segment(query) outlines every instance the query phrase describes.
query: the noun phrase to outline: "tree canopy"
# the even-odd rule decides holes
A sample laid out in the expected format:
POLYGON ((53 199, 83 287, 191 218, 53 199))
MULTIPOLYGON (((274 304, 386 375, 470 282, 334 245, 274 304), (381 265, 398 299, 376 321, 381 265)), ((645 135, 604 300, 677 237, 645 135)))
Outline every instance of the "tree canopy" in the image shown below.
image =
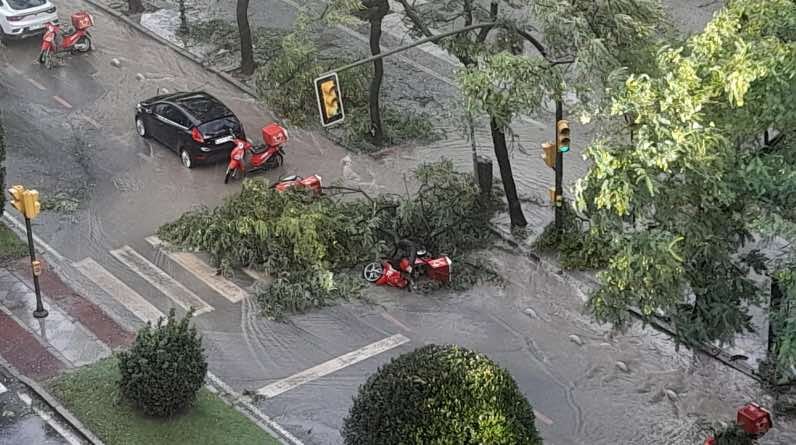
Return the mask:
MULTIPOLYGON (((792 304, 796 302, 793 241, 796 237, 796 150, 793 143, 796 120, 796 3, 791 0, 733 0, 700 32, 681 45, 664 47, 655 55, 655 64, 645 73, 635 73, 610 92, 612 102, 602 136, 585 151, 593 165, 576 186, 577 208, 589 216, 595 230, 611 235, 613 253, 606 270, 600 274, 602 286, 589 301, 597 318, 621 326, 628 320, 627 305, 638 306, 646 316, 660 310, 671 316, 680 341, 732 341, 737 333, 751 330, 749 305, 761 302, 768 292, 764 282, 754 277, 753 271, 779 277, 792 304)), ((796 363, 796 319, 784 305, 783 330, 789 334, 779 346, 780 361, 788 366, 796 363)))

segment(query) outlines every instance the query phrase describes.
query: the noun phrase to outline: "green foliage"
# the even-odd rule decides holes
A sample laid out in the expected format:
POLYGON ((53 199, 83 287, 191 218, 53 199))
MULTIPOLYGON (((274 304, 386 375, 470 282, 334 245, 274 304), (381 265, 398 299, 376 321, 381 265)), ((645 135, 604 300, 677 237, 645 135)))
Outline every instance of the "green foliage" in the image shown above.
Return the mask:
MULTIPOLYGON (((650 73, 631 75, 613 94, 609 117, 614 117, 613 126, 606 127, 604 136, 585 151, 593 165, 576 186, 577 205, 617 247, 606 270, 600 275, 603 286, 593 295, 590 303, 598 319, 622 326, 627 319, 623 308, 629 304, 640 306, 646 315, 660 310, 671 316, 681 341, 732 341, 736 334, 751 329, 748 306, 762 301, 767 292, 750 279, 751 269, 773 273, 791 268, 794 262, 796 187, 796 165, 793 131, 796 126, 796 31, 796 3, 789 0, 733 0, 704 29, 682 46, 662 48, 650 73), (773 256, 738 254, 753 240, 754 233, 764 240, 779 237, 792 243, 773 256), (765 145, 762 135, 768 130, 781 136, 765 145)), ((796 349, 789 346, 779 360, 784 365, 792 362, 796 349)), ((796 330, 785 330, 791 339, 796 330)))
POLYGON ((394 359, 388 364, 383 366, 361 386, 343 426, 342 434, 346 445, 453 444, 533 445, 542 443, 534 424, 535 419, 532 407, 522 394, 510 374, 483 355, 455 346, 428 345, 394 359))
POLYGON ((121 398, 118 382, 120 377, 117 357, 110 357, 91 364, 63 373, 47 383, 48 390, 77 418, 106 445, 169 445, 180 444, 203 445, 276 445, 281 443, 220 398, 204 388, 198 392, 194 409, 182 415, 172 417, 166 420, 145 415, 121 398))
POLYGON ((259 286, 256 290, 256 299, 266 317, 270 319, 281 319, 285 314, 300 313, 312 308, 327 306, 338 300, 348 300, 359 297, 365 285, 358 274, 336 273, 326 270, 308 270, 284 274, 276 279, 270 286, 259 286))
MULTIPOLYGON (((383 107, 381 113, 385 146, 396 145, 409 140, 422 144, 429 144, 444 138, 444 134, 434 128, 430 116, 424 113, 402 112, 390 107, 383 107)), ((366 136, 369 132, 371 126, 369 113, 367 107, 359 107, 347 112, 344 132, 341 142, 346 148, 361 152, 375 152, 384 148, 373 145, 366 136)))
POLYGON ((544 252, 557 251, 560 255, 560 263, 563 268, 570 269, 601 269, 607 266, 613 252, 610 240, 595 227, 588 228, 588 221, 581 220, 571 207, 565 205, 563 213, 564 217, 561 230, 557 230, 553 221, 549 224, 534 242, 534 248, 544 252))
POLYGON ((230 274, 234 268, 247 267, 264 270, 278 277, 273 288, 259 291, 258 298, 266 315, 279 318, 284 312, 300 311, 323 305, 342 296, 355 297, 359 295, 358 288, 348 281, 340 282, 340 271, 371 261, 388 252, 400 238, 411 238, 431 251, 449 254, 455 262, 470 250, 484 246, 495 236, 483 226, 491 217, 496 207, 495 197, 482 197, 470 174, 456 173, 450 160, 439 163, 420 166, 415 173, 419 188, 413 196, 385 195, 355 199, 338 199, 328 194, 316 197, 299 190, 278 193, 262 180, 245 180, 240 193, 215 209, 202 209, 184 214, 177 221, 162 226, 157 233, 161 238, 179 247, 207 252, 215 264, 230 274))
POLYGON ((193 309, 181 320, 176 319, 173 307, 165 321, 162 317, 154 327, 149 323, 137 333, 135 342, 131 349, 118 354, 120 377, 119 385, 122 395, 146 414, 161 417, 169 417, 188 407, 194 402, 197 392, 203 385, 207 369, 207 365, 199 336, 195 327, 190 325, 193 309))
POLYGON ((732 425, 720 431, 714 432, 715 445, 754 445, 756 442, 751 435, 742 430, 738 425, 732 425))
POLYGON ((0 265, 8 263, 8 262, 25 256, 28 252, 28 245, 20 239, 15 233, 4 224, 0 223, 0 265))

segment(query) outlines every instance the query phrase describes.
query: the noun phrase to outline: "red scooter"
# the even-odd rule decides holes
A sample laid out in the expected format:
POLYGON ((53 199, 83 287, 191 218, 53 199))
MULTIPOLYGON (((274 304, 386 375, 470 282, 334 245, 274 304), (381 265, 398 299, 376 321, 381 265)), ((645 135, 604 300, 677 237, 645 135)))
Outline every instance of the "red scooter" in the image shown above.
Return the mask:
MULTIPOLYGON (((758 439, 767 433, 773 425, 769 411, 761 407, 757 403, 750 402, 740 408, 737 412, 736 424, 739 426, 741 431, 750 439, 758 439)), ((704 443, 704 445, 717 445, 717 439, 713 436, 709 436, 704 443)))
POLYGON ((291 188, 304 189, 308 190, 315 194, 320 194, 322 189, 321 182, 321 177, 318 175, 313 175, 306 178, 295 175, 292 175, 281 178, 271 186, 271 187, 280 192, 283 192, 291 188))
MULTIPOLYGON (((364 269, 363 274, 366 281, 379 285, 385 285, 400 288, 406 288, 410 282, 402 273, 410 273, 409 263, 409 259, 403 256, 395 266, 390 260, 384 260, 367 264, 364 269)), ((433 259, 427 252, 422 250, 417 252, 417 256, 415 260, 414 274, 418 277, 422 276, 426 276, 434 281, 445 283, 450 282, 450 271, 452 262, 448 256, 444 255, 433 259)))
POLYGON ((55 55, 63 52, 78 53, 83 53, 91 51, 93 47, 92 38, 88 29, 94 25, 93 17, 88 12, 75 12, 71 17, 71 20, 74 30, 62 36, 60 26, 52 23, 47 23, 45 32, 42 39, 40 54, 38 59, 39 63, 45 65, 47 69, 51 69, 53 65, 55 55))
POLYGON ((231 151, 229 164, 226 170, 224 182, 226 184, 230 179, 239 176, 242 178, 245 174, 259 170, 266 170, 283 165, 283 158, 285 151, 285 146, 288 139, 287 130, 275 123, 272 123, 262 128, 262 134, 265 145, 255 146, 247 140, 236 138, 234 140, 235 146, 231 151), (246 162, 245 158, 247 152, 252 152, 248 162, 248 166, 244 165, 246 162))

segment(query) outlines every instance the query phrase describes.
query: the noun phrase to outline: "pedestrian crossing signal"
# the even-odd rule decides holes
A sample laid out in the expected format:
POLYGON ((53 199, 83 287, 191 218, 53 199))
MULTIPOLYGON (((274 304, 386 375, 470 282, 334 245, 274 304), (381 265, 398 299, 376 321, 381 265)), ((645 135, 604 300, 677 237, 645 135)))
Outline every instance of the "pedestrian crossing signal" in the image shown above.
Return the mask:
POLYGON ((336 73, 332 73, 315 79, 315 86, 322 126, 326 127, 344 121, 344 113, 338 77, 336 73))

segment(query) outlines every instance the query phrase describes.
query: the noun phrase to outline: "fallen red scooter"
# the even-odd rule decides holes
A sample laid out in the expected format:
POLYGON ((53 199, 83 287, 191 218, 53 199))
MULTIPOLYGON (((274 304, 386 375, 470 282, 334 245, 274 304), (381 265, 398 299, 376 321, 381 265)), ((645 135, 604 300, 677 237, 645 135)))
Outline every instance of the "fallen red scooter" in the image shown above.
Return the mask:
POLYGON ((265 145, 254 146, 250 141, 234 138, 235 147, 231 151, 230 160, 226 172, 224 181, 225 185, 231 178, 242 177, 246 174, 259 170, 268 170, 282 165, 285 152, 285 146, 288 139, 287 130, 275 123, 272 123, 262 128, 262 134, 265 145), (251 153, 247 167, 245 158, 247 152, 251 153))
POLYGON ((295 175, 292 175, 281 178, 271 186, 271 187, 280 192, 283 192, 291 188, 302 189, 308 190, 315 194, 320 194, 322 190, 321 181, 321 177, 318 175, 313 175, 306 178, 295 175))
POLYGON ((84 53, 93 50, 93 41, 88 29, 94 25, 93 17, 87 12, 82 11, 72 14, 71 19, 74 30, 69 33, 61 35, 61 30, 60 26, 52 23, 47 23, 45 32, 42 39, 40 54, 38 61, 48 69, 52 68, 56 54, 67 52, 74 53, 84 53))
MULTIPOLYGON (((767 433, 773 425, 770 412, 755 403, 751 402, 741 407, 737 412, 736 424, 745 435, 751 439, 758 439, 767 433)), ((704 445, 719 445, 717 439, 713 436, 709 436, 704 443, 704 445)))
MULTIPOLYGON (((384 260, 367 264, 363 271, 363 275, 366 281, 379 285, 385 285, 400 288, 407 288, 409 281, 402 272, 410 274, 409 259, 403 256, 395 266, 390 260, 384 260)), ((416 277, 427 277, 433 281, 445 283, 450 282, 451 260, 446 254, 436 258, 432 258, 427 252, 421 250, 417 252, 417 256, 415 260, 414 273, 416 277)))

